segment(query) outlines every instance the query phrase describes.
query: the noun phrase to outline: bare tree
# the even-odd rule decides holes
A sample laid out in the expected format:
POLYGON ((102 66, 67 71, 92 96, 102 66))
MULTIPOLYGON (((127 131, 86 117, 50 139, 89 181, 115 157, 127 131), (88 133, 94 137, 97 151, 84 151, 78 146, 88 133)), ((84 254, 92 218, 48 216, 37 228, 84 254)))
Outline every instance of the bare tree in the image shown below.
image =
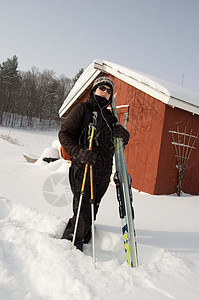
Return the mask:
POLYGON ((35 67, 26 72, 18 71, 18 60, 16 56, 14 56, 10 59, 8 59, 0 65, 0 125, 4 119, 3 125, 10 126, 27 127, 25 126, 33 127, 36 122, 42 125, 45 123, 45 128, 53 126, 52 124, 60 124, 58 113, 59 109, 75 83, 83 72, 81 68, 72 80, 63 75, 58 78, 56 78, 53 70, 45 70, 41 72, 35 67))

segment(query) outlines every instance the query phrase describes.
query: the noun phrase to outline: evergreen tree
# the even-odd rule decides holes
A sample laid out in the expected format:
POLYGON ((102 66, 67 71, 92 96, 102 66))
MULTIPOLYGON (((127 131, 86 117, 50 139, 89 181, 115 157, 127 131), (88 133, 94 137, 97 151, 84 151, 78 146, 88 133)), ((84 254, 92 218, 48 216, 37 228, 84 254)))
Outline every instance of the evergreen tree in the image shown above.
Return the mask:
POLYGON ((72 83, 71 90, 72 88, 75 84, 76 82, 84 71, 84 70, 82 67, 76 74, 74 78, 72 79, 72 83))
POLYGON ((13 119, 11 121, 11 113, 15 113, 17 108, 19 105, 19 91, 21 83, 21 78, 18 73, 18 60, 17 56, 13 56, 10 60, 9 57, 6 61, 1 64, 0 65, 0 125, 2 121, 2 116, 4 111, 9 113, 9 124, 13 119))
POLYGON ((9 58, 4 62, 1 64, 0 65, 0 77, 5 80, 10 80, 12 78, 17 78, 18 80, 18 59, 16 55, 9 59, 9 58))

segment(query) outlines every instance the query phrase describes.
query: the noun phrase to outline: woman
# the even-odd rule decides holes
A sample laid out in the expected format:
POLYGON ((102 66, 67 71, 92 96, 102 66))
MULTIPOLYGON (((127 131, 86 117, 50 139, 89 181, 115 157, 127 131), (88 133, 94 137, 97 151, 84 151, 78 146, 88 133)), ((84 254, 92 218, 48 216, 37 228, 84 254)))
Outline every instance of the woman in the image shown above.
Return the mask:
MULTIPOLYGON (((71 188, 73 195, 73 217, 69 221, 63 234, 62 238, 72 240, 73 236, 79 201, 85 164, 93 165, 94 197, 95 201, 94 208, 95 219, 97 214, 100 202, 108 187, 112 170, 114 148, 113 137, 119 137, 123 139, 125 146, 128 142, 129 138, 129 133, 120 125, 116 125, 117 120, 112 113, 107 107, 111 104, 114 86, 112 81, 108 77, 102 76, 95 80, 89 96, 85 103, 80 103, 75 106, 68 115, 60 130, 59 135, 60 142, 67 152, 72 156, 69 177, 71 188), (88 150, 88 124, 92 122, 93 112, 97 113, 97 122, 94 139, 92 146, 92 150, 88 150), (85 127, 83 125, 86 118, 88 121, 85 127)), ((92 220, 91 215, 90 192, 90 181, 88 173, 87 177, 78 224, 75 242, 76 249, 83 250, 83 243, 88 243, 91 237, 91 228, 92 220)))

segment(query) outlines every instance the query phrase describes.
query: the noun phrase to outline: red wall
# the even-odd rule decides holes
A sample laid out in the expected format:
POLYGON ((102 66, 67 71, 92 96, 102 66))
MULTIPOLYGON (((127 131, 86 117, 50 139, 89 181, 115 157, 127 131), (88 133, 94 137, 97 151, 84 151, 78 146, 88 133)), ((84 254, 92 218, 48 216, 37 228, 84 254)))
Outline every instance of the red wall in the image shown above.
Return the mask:
MULTIPOLYGON (((186 133, 190 133, 192 128, 192 135, 196 135, 199 131, 199 116, 177 108, 172 108, 166 105, 165 118, 161 147, 159 163, 158 167, 157 180, 155 188, 155 194, 172 193, 176 193, 176 186, 178 183, 178 169, 176 168, 177 162, 175 155, 176 155, 174 145, 172 145, 172 137, 168 130, 177 130, 177 126, 179 128, 179 132, 185 132, 185 126, 186 128, 186 133)), ((187 169, 186 169, 184 178, 182 182, 182 186, 183 192, 193 194, 199 194, 199 143, 198 138, 195 145, 196 149, 192 150, 190 157, 187 164, 187 169)), ((182 136, 180 141, 183 145, 184 141, 182 136)), ((185 144, 186 144, 188 140, 186 137, 185 144)), ((192 138, 191 143, 194 142, 192 138)), ((181 147, 181 155, 182 153, 182 149, 181 147)))
POLYGON ((115 78, 114 79, 114 92, 117 92, 116 101, 117 106, 126 104, 129 105, 129 121, 127 124, 127 128, 130 133, 130 140, 128 145, 125 150, 126 157, 128 165, 128 170, 133 180, 132 186, 139 190, 149 193, 154 194, 159 160, 159 154, 161 142, 163 125, 164 119, 165 105, 161 102, 129 85, 115 78))
MULTIPOLYGON (((172 140, 169 129, 176 130, 176 126, 179 125, 179 130, 183 132, 186 125, 188 133, 193 128, 193 134, 199 133, 199 116, 190 113, 176 108, 171 108, 160 101, 135 88, 120 80, 110 75, 109 76, 114 82, 114 92, 117 93, 116 100, 116 105, 129 105, 129 120, 127 124, 127 129, 130 134, 130 139, 125 151, 126 158, 129 172, 133 180, 132 186, 137 189, 152 194, 170 194, 176 192, 177 178, 178 174, 176 166, 175 150, 173 145, 171 144, 172 140)), ((185 178, 183 182, 183 192, 194 194, 199 194, 199 143, 197 140, 196 149, 192 153, 189 161, 185 178)), ((120 123, 123 124, 123 119, 122 114, 128 109, 118 109, 120 123)), ((89 94, 89 90, 80 100, 85 101, 89 94)))

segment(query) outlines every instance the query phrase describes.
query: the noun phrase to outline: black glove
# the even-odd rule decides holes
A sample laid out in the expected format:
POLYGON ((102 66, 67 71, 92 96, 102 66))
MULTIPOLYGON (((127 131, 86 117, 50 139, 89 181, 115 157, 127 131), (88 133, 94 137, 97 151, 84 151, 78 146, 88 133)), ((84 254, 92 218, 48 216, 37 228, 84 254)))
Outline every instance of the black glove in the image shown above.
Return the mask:
POLYGON ((91 165, 94 165, 96 161, 97 154, 96 153, 91 151, 92 150, 84 149, 80 149, 80 150, 77 156, 76 157, 76 161, 79 162, 91 165))
POLYGON ((124 127, 119 124, 117 126, 116 124, 113 128, 113 136, 116 138, 122 138, 124 145, 127 145, 129 140, 129 133, 124 127))

